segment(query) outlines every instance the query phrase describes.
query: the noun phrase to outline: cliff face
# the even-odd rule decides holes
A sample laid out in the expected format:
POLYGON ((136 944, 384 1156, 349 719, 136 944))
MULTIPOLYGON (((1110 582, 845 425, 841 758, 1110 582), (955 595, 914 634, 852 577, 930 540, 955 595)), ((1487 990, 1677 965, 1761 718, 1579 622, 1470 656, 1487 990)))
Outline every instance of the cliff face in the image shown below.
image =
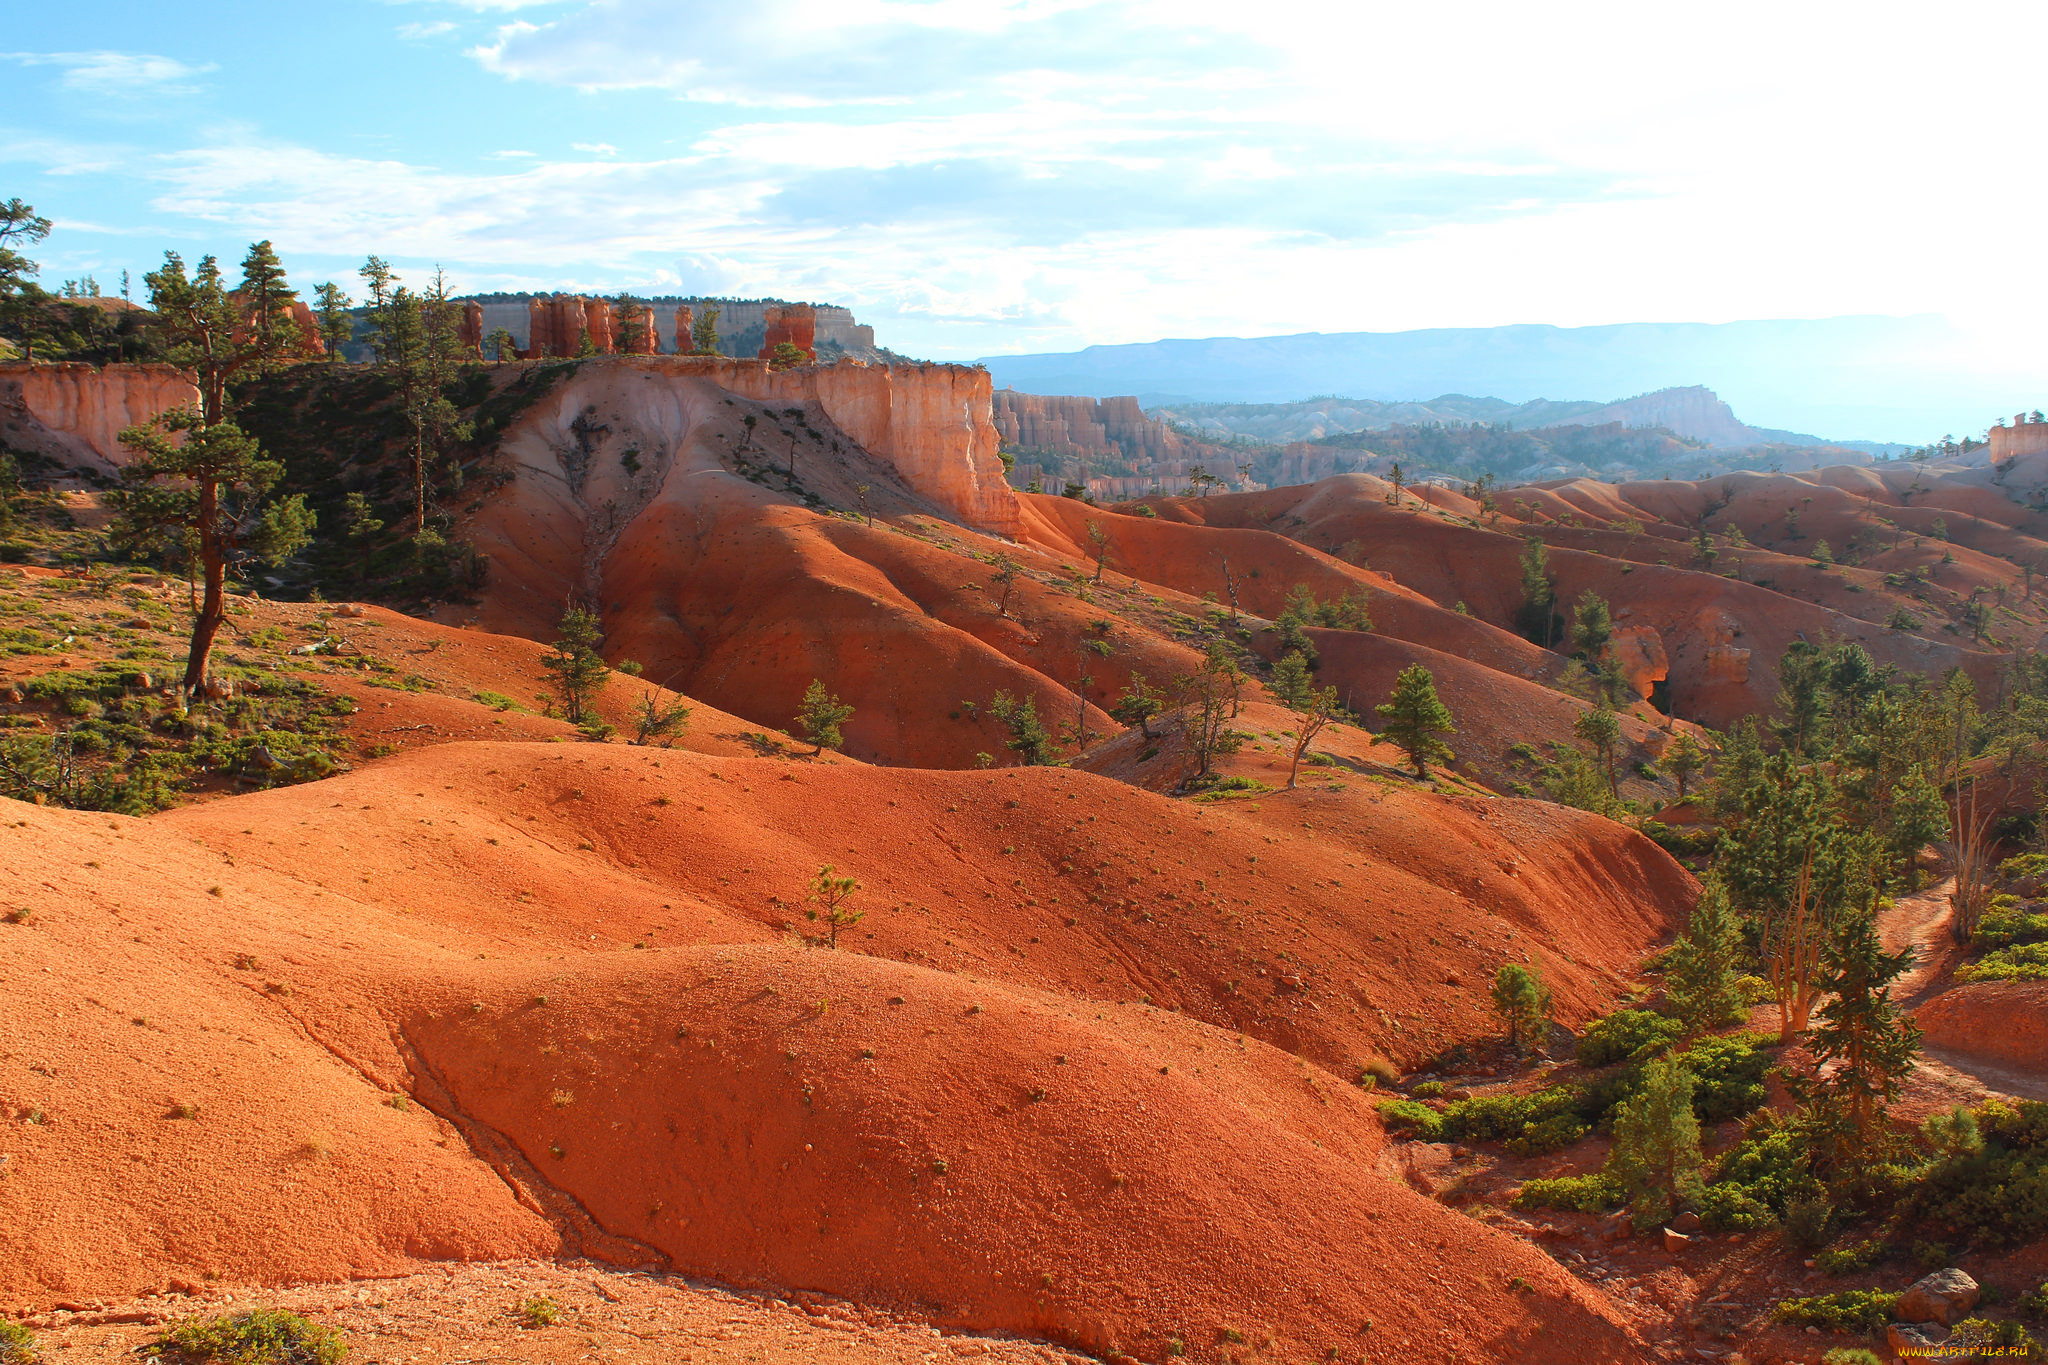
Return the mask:
POLYGON ((201 398, 190 377, 173 366, 153 364, 97 367, 75 363, 0 366, 0 433, 9 444, 74 465, 107 472, 125 465, 131 456, 117 438, 123 427, 144 424, 169 409, 197 405, 201 398))
POLYGON ((1135 463, 1180 457, 1191 445, 1170 428, 1144 414, 1135 397, 1094 398, 1027 394, 1005 389, 992 392, 992 421, 1005 443, 1029 453, 1097 461, 1117 460, 1135 463))
POLYGON ((911 487, 973 527, 1012 536, 1021 529, 1020 502, 1005 481, 991 414, 992 381, 985 370, 957 365, 869 365, 853 360, 772 372, 764 362, 681 356, 661 362, 662 371, 703 376, 736 393, 759 400, 816 401, 833 422, 870 453, 889 462, 911 487))

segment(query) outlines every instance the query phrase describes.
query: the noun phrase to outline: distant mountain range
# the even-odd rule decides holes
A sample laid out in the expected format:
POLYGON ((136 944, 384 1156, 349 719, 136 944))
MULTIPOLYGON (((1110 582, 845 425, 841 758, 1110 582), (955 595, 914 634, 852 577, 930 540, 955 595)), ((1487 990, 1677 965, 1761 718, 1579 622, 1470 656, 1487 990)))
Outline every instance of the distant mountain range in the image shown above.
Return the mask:
POLYGON ((1739 420, 1729 405, 1702 385, 1662 390, 1617 402, 1533 400, 1517 404, 1496 398, 1448 394, 1421 403, 1325 398, 1285 404, 1154 404, 1149 414, 1218 439, 1237 437, 1276 443, 1312 440, 1348 432, 1382 430, 1397 426, 1485 424, 1523 430, 1619 423, 1630 428, 1663 428, 1682 438, 1721 448, 1744 448, 1775 445, 1812 446, 1830 444, 1804 433, 1751 426, 1739 420))
MULTIPOLYGON (((1427 410, 1485 401, 1456 396, 1485 393, 1508 409, 1538 408, 1549 394, 1705 393, 1704 385, 1745 413, 1830 436, 1905 440, 1945 429, 1971 430, 2021 401, 1956 368, 1954 332, 1942 318, 1845 317, 1717 324, 1635 324, 1574 328, 1537 325, 1379 333, 1315 333, 1259 338, 1213 338, 1092 347, 1069 353, 982 357, 998 384, 1030 393, 1104 397, 1133 394, 1150 410, 1209 403, 1295 404, 1318 393, 1427 410), (1430 393, 1450 397, 1416 403, 1430 393)), ((1770 443, 1786 435, 1803 444, 1819 438, 1755 427, 1755 435, 1701 435, 1717 444, 1770 443)), ((1578 421, 1628 420, 1590 416, 1605 404, 1550 403, 1578 421)), ((1455 420, 1512 420, 1474 412, 1455 420)))

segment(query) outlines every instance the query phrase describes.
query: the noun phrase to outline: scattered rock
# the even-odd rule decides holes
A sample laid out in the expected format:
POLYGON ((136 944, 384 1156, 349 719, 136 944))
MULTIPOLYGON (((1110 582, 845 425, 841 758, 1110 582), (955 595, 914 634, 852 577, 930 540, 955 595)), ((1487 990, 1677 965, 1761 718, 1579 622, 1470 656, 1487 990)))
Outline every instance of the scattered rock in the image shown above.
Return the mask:
POLYGON ((1955 1267, 1933 1272, 1915 1283, 1900 1296, 1894 1311, 1900 1321, 1910 1323, 1939 1323, 1945 1327, 1965 1315, 1978 1304, 1981 1292, 1977 1282, 1965 1272, 1955 1267))
POLYGON ((1663 1230, 1664 1247, 1667 1251, 1675 1253, 1682 1250, 1692 1242, 1691 1238, 1666 1226, 1663 1230))
POLYGON ((1686 1211, 1679 1214, 1672 1220, 1671 1227, 1676 1232, 1690 1234, 1699 1232, 1702 1228, 1702 1220, 1696 1212, 1686 1211))
POLYGON ((1946 1330, 1922 1325, 1894 1323, 1887 1325, 1886 1332, 1887 1345, 1900 1358, 1910 1358, 1909 1353, 1916 1355, 1938 1346, 1945 1340, 1948 1334, 1946 1330))
POLYGON ((333 616, 349 618, 362 617, 366 615, 365 609, 357 604, 349 603, 337 604, 333 609, 333 616))
POLYGON ((1619 1214, 1611 1217, 1601 1223, 1598 1230, 1599 1239, 1606 1242, 1618 1242, 1627 1240, 1632 1234, 1633 1229, 1629 1216, 1625 1214, 1619 1214))

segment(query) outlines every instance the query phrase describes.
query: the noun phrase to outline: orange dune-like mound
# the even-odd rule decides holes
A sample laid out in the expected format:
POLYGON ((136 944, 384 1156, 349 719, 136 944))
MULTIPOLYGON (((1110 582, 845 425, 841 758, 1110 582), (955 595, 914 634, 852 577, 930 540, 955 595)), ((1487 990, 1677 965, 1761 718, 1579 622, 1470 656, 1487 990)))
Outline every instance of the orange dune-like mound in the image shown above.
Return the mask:
POLYGON ((1629 1359, 1628 1339, 1545 1259, 1364 1170, 1378 1129, 1350 1074, 1374 1050, 1413 1052, 1483 1026, 1485 978, 1500 959, 1542 960, 1568 1020, 1609 1005, 1631 960, 1668 934, 1691 891, 1688 877, 1645 840, 1597 818, 1548 806, 1402 792, 1314 791, 1196 810, 1083 773, 1036 770, 941 774, 593 746, 453 744, 378 761, 348 776, 134 820, 20 807, 5 834, 37 854, 0 864, 0 899, 34 913, 0 929, 10 999, 0 1087, 45 1121, 23 1125, 0 1196, 0 1288, 21 1296, 131 1292, 176 1278, 311 1279, 393 1272, 423 1257, 492 1258, 566 1251, 903 1304, 952 1322, 1164 1357, 1168 1339, 1212 1343, 1227 1329, 1322 1353, 1331 1345, 1448 1360, 1478 1348, 1559 1361, 1629 1359), (799 947, 807 876, 827 860, 860 875, 865 916, 834 951, 799 947), (1459 1286, 1457 1310, 1432 1301, 1438 1280, 1459 1286))

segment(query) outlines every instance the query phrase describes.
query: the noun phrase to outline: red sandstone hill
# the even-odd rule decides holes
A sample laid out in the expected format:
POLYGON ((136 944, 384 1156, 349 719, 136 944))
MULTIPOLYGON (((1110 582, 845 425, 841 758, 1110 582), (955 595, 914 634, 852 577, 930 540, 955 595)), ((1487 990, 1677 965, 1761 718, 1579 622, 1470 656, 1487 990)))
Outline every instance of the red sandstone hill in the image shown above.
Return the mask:
POLYGON ((0 1195, 0 1286, 31 1299, 133 1291, 176 1278, 284 1281, 394 1272, 417 1260, 577 1252, 743 1282, 825 1290, 962 1324, 1166 1359, 1174 1339, 1206 1349, 1230 1331, 1318 1357, 1331 1346, 1433 1359, 1625 1360, 1636 1351, 1602 1306, 1543 1257, 1370 1172, 1378 1125, 1347 1073, 1375 1048, 1407 1055, 1480 1026, 1485 975, 1503 955, 1543 960, 1571 1020, 1610 1003, 1626 965, 1669 932, 1688 895, 1686 876, 1647 842, 1597 818, 1540 805, 1304 791, 1248 807, 1195 809, 1084 774, 1040 770, 947 775, 603 747, 448 745, 384 760, 342 779, 211 803, 143 821, 18 807, 5 834, 36 855, 0 862, 0 900, 34 913, 5 926, 0 975, 11 1000, 0 1082, 23 1124, 0 1195), (826 860, 861 875, 866 916, 839 952, 796 946, 806 876, 826 860))
MULTIPOLYGON (((1880 601, 1854 615, 1793 594, 1859 571, 1822 573, 1807 562, 1793 564, 1768 586, 1685 567, 1687 524, 1633 530, 1562 527, 1525 507, 1523 519, 1482 520, 1479 504, 1440 488, 1425 490, 1426 504, 1407 493, 1397 510, 1390 486, 1368 476, 1348 475, 1306 487, 1194 499, 1151 500, 1160 518, 1211 527, 1268 527, 1331 553, 1351 547, 1402 585, 1440 604, 1463 602, 1478 619, 1506 627, 1522 605, 1519 559, 1525 534, 1539 531, 1547 543, 1558 599, 1567 604, 1589 590, 1609 600, 1617 628, 1642 628, 1666 661, 1673 714, 1721 728, 1741 716, 1769 712, 1776 692, 1776 662, 1792 642, 1846 639, 1862 643, 1879 663, 1926 675, 1959 665, 1986 688, 2000 668, 1998 654, 1964 648, 1964 637, 1886 629, 1880 601)), ((1714 495, 1710 485, 1590 485, 1557 489, 1512 489, 1497 495, 1504 508, 1546 500, 1583 521, 1700 516, 1714 495)), ((1764 497, 1786 496, 1785 484, 1816 488, 1790 476, 1746 476, 1774 480, 1764 497)), ((1910 604, 1929 615, 1940 601, 1914 596, 1910 604)), ((1998 579, 2018 581, 2016 566, 2007 564, 1998 579)), ((1941 551, 1922 548, 1919 558, 1938 561, 1941 551)), ((1876 519, 1868 500, 1858 515, 1876 519)))

